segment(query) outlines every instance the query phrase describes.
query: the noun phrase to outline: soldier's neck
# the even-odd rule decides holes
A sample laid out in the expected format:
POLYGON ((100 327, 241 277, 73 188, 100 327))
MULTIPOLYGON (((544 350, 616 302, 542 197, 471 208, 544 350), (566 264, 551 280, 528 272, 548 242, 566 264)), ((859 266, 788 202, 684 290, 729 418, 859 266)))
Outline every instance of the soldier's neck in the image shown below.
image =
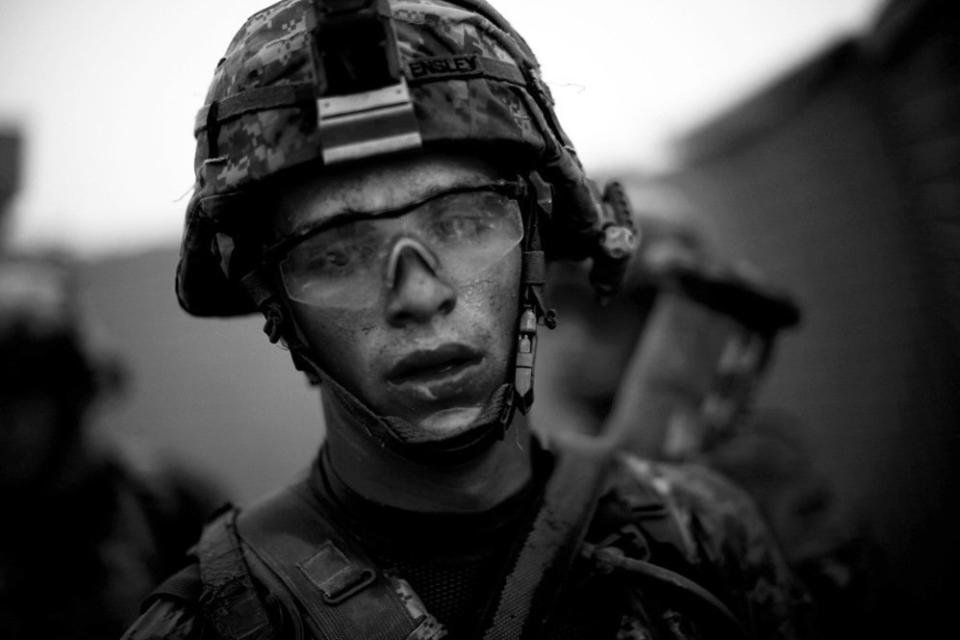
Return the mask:
POLYGON ((521 490, 530 480, 532 473, 530 433, 525 416, 517 415, 503 440, 497 440, 474 457, 451 464, 414 461, 400 455, 370 437, 359 425, 349 424, 344 413, 336 410, 325 398, 326 438, 325 447, 330 470, 351 489, 368 500, 404 510, 422 512, 471 513, 490 509, 521 490))

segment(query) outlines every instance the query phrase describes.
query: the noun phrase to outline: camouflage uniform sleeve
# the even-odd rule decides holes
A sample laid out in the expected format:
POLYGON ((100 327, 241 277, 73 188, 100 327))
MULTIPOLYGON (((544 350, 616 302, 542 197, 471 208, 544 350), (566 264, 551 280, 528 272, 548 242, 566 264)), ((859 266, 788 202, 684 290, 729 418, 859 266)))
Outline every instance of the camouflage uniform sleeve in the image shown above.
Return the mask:
POLYGON ((676 518, 691 560, 717 577, 725 586, 729 601, 756 638, 790 640, 815 637, 812 606, 807 592, 788 566, 778 544, 752 499, 741 489, 717 473, 699 465, 676 465, 654 464, 632 459, 630 465, 662 495, 676 518))

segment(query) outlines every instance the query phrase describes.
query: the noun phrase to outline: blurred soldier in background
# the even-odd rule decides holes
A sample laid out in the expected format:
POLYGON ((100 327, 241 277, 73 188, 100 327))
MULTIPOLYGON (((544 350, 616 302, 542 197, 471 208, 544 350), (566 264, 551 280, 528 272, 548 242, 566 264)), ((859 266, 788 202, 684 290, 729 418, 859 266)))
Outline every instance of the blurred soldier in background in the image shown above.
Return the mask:
POLYGON ((136 615, 139 601, 166 575, 178 567, 206 517, 221 499, 218 490, 202 479, 175 466, 138 464, 92 439, 87 422, 93 402, 119 392, 124 376, 118 361, 93 346, 81 318, 72 264, 59 256, 21 256, 0 257, 0 514, 0 638, 75 639, 118 637, 136 615))
POLYGON ((838 522, 829 485, 813 471, 809 453, 803 442, 803 425, 783 410, 755 405, 755 393, 769 371, 780 334, 797 326, 801 312, 790 295, 760 278, 753 268, 723 262, 689 215, 679 193, 658 193, 666 188, 636 183, 630 198, 645 214, 635 218, 640 247, 624 280, 622 294, 602 306, 584 283, 584 267, 562 262, 552 265, 546 293, 563 321, 557 330, 542 336, 536 416, 553 429, 587 430, 645 457, 681 463, 698 462, 723 473, 749 492, 783 545, 787 559, 812 592, 825 637, 841 638, 857 628, 856 617, 868 611, 873 547, 856 531, 850 531, 838 522))
POLYGON ((287 346, 297 367, 321 389, 327 437, 314 463, 295 484, 252 505, 227 510, 204 530, 192 564, 158 588, 126 638, 539 638, 801 638, 806 601, 752 503, 740 490, 704 468, 656 464, 613 449, 597 438, 537 438, 529 425, 538 324, 556 324, 542 294, 547 259, 591 259, 590 280, 604 297, 614 294, 635 245, 629 203, 616 183, 601 191, 587 178, 559 124, 532 51, 500 14, 480 0, 284 0, 249 18, 218 65, 208 98, 197 119, 196 189, 188 209, 177 280, 180 304, 197 317, 264 313, 268 337, 287 346))
POLYGON ((770 363, 781 332, 798 324, 801 312, 791 296, 763 280, 753 267, 719 260, 699 229, 661 195, 652 200, 665 209, 650 215, 646 191, 651 187, 635 188, 630 198, 646 213, 634 217, 640 245, 623 282, 621 295, 600 305, 586 284, 583 264, 557 263, 551 265, 546 293, 566 322, 558 331, 544 336, 544 359, 550 362, 539 382, 550 401, 540 404, 552 426, 603 432, 639 454, 659 459, 687 460, 733 434, 752 405, 754 393, 770 363), (618 405, 619 415, 610 415, 621 388, 625 391, 618 405), (613 425, 623 430, 615 435, 609 432, 613 425))

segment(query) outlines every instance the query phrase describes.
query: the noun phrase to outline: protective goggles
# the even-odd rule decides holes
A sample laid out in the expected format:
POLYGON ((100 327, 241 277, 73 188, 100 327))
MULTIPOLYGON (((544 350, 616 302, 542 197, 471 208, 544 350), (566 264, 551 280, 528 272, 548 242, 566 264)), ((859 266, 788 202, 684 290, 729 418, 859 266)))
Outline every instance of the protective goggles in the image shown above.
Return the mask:
POLYGON ((361 309, 377 303, 382 292, 394 287, 401 255, 412 250, 438 278, 458 287, 468 286, 482 279, 486 271, 496 264, 521 242, 524 232, 519 199, 525 191, 521 182, 498 182, 482 186, 462 188, 435 195, 399 210, 329 221, 288 241, 278 262, 282 282, 288 297, 302 303, 330 308, 361 309))

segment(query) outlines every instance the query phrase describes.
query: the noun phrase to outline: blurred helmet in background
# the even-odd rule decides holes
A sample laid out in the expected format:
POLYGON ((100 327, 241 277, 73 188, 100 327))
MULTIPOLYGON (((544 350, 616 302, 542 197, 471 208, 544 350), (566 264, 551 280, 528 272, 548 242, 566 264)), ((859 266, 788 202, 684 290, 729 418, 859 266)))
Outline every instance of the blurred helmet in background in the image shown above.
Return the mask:
POLYGON ((82 316, 73 272, 69 260, 63 257, 14 255, 0 258, 0 395, 7 397, 39 392, 85 401, 91 399, 102 391, 116 388, 120 378, 119 365, 113 358, 94 348, 82 316))

